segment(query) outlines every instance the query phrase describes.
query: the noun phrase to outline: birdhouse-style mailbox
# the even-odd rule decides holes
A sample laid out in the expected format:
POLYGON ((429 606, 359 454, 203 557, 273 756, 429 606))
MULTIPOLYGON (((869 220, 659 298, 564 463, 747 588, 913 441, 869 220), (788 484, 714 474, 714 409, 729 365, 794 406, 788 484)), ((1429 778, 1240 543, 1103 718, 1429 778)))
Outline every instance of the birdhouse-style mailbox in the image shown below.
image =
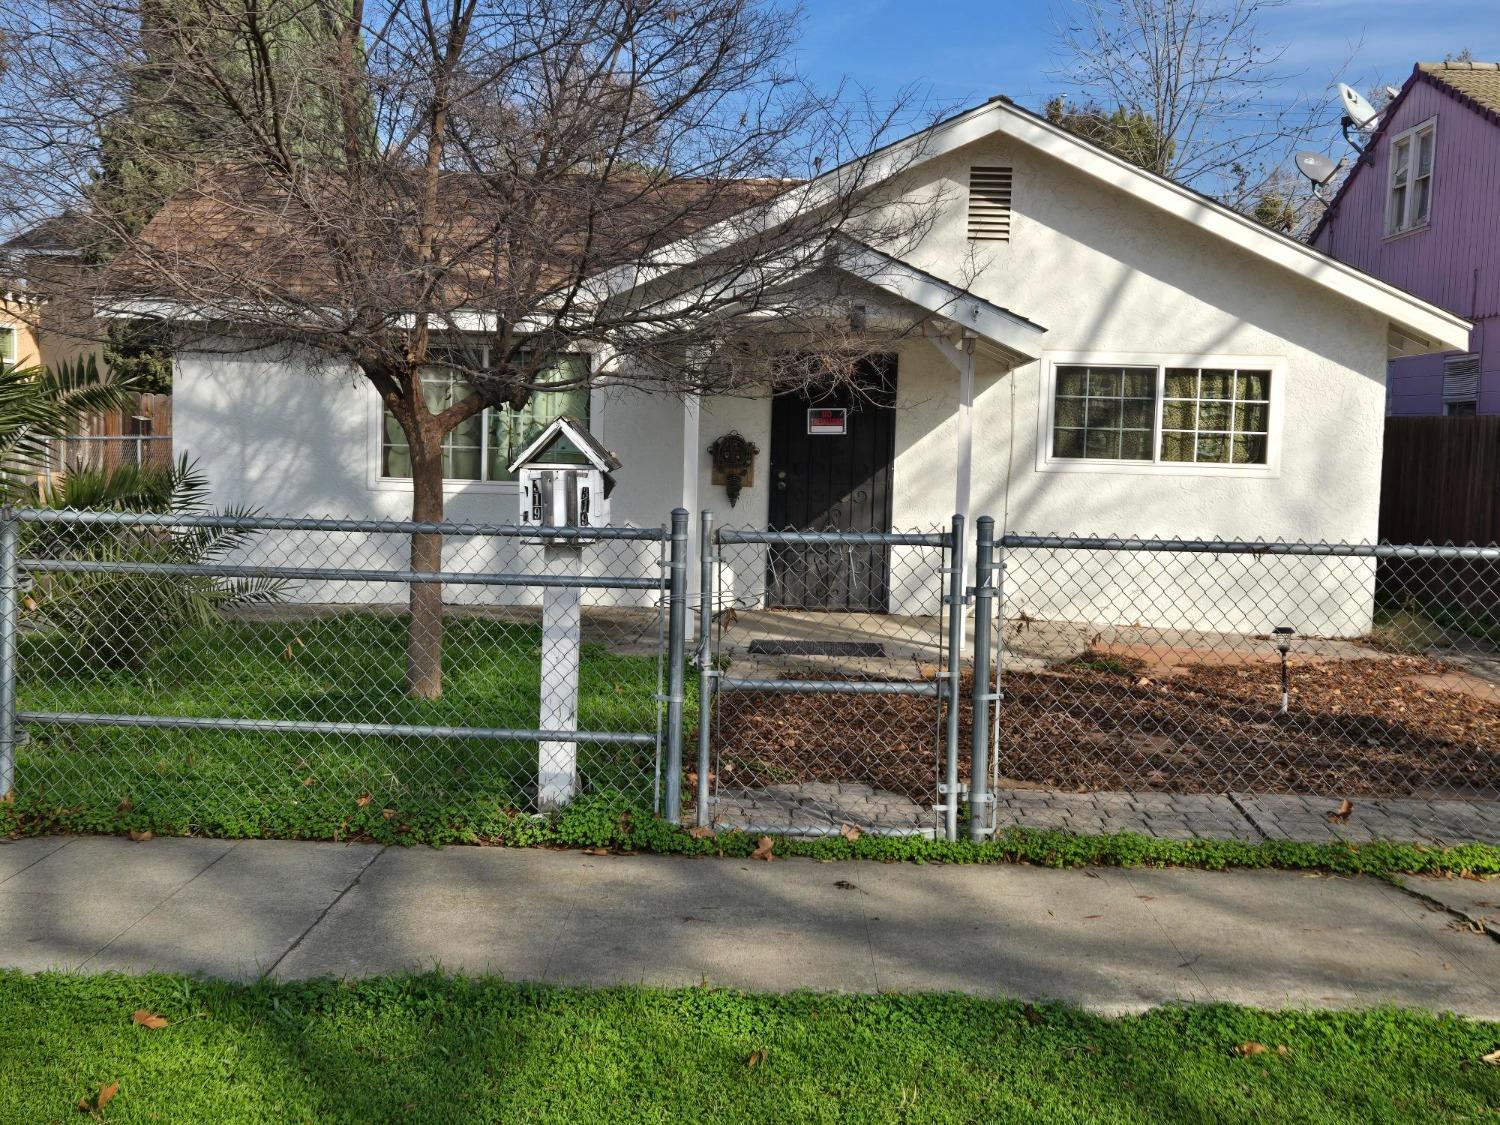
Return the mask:
POLYGON ((609 524, 609 496, 614 484, 613 474, 622 463, 598 442, 580 421, 563 415, 550 424, 514 459, 509 468, 517 474, 520 490, 520 522, 523 526, 546 527, 597 527, 609 524))

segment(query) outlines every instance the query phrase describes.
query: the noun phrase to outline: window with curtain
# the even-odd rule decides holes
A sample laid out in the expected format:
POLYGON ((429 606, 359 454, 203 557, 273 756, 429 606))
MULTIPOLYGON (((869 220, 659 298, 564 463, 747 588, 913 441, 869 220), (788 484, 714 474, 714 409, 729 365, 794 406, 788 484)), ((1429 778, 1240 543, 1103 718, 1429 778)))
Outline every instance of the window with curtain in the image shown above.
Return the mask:
POLYGON ((8 363, 15 363, 17 356, 17 330, 14 326, 0 325, 0 362, 8 363))
MULTIPOLYGON (((442 459, 444 480, 503 482, 516 480, 509 468, 511 461, 539 432, 561 415, 568 415, 587 425, 589 421, 589 392, 587 386, 574 386, 554 391, 536 390, 524 408, 518 411, 505 407, 487 407, 449 432, 443 440, 442 459)), ((429 410, 439 411, 475 393, 461 374, 447 367, 435 366, 423 372, 422 383, 429 410)), ((393 415, 384 412, 380 475, 391 478, 410 478, 411 464, 407 441, 393 415)), ((539 377, 538 382, 570 383, 583 377, 588 369, 588 356, 571 354, 558 357, 539 377)), ((560 457, 568 452, 561 442, 549 452, 549 457, 560 457)))
POLYGON ((1052 458, 1148 464, 1190 464, 1267 465, 1270 421, 1271 371, 1258 369, 1060 364, 1055 367, 1051 443, 1052 458))

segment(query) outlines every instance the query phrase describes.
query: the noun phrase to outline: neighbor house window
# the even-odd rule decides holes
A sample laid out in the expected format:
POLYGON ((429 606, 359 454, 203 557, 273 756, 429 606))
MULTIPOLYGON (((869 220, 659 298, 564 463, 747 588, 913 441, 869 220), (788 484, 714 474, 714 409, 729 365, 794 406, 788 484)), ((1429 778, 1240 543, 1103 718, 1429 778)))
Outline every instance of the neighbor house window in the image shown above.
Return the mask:
POLYGON ((1267 369, 1139 365, 1058 364, 1055 369, 1050 456, 1054 458, 1148 464, 1267 465, 1268 459, 1272 373, 1267 369))
POLYGON ((1429 120, 1396 136, 1391 142, 1386 225, 1388 235, 1426 226, 1430 217, 1435 137, 1435 121, 1429 120))
POLYGON ((17 329, 13 326, 0 326, 0 362, 8 364, 16 362, 17 354, 17 329))
MULTIPOLYGON (((572 386, 554 391, 535 390, 524 408, 518 411, 505 407, 487 407, 457 426, 444 437, 442 449, 443 475, 446 480, 503 482, 517 479, 509 468, 512 459, 545 427, 564 414, 587 425, 589 421, 589 391, 587 386, 572 386)), ((422 385, 428 408, 435 413, 475 393, 461 373, 445 366, 433 366, 423 372, 422 385)), ((389 411, 383 412, 381 476, 408 479, 412 473, 409 447, 400 425, 389 411)), ((537 382, 574 383, 588 372, 588 358, 582 355, 563 355, 538 377, 537 382)), ((556 456, 566 451, 555 446, 550 452, 556 456)))

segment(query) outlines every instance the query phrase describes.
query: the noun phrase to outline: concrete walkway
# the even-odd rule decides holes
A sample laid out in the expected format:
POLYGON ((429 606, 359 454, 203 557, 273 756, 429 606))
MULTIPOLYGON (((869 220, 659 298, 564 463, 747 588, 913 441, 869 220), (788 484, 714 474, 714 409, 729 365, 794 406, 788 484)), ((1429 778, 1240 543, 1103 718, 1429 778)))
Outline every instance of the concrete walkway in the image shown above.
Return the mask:
POLYGON ((447 970, 580 984, 727 985, 760 990, 950 990, 1033 999, 1058 998, 1106 1012, 1132 1011, 1175 1001, 1230 1001, 1261 1006, 1357 1007, 1390 1002, 1500 1019, 1500 943, 1486 931, 1482 916, 1500 914, 1500 883, 1413 879, 1407 891, 1373 880, 1290 873, 1031 868, 629 857, 501 848, 407 848, 298 842, 165 839, 136 844, 117 838, 81 837, 0 842, 0 964, 24 969, 175 970, 241 978, 371 974, 440 965, 447 970))

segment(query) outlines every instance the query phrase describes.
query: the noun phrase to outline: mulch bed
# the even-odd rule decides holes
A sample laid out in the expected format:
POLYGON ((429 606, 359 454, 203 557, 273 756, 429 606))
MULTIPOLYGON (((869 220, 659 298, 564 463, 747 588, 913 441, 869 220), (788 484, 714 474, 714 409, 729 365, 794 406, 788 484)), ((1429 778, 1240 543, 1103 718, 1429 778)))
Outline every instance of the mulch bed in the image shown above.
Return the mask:
MULTIPOLYGON (((1005 672, 998 762, 1005 784, 1065 789, 1197 792, 1319 793, 1373 796, 1500 795, 1500 687, 1493 700, 1436 688, 1422 679, 1453 670, 1437 661, 1404 657, 1293 664, 1291 712, 1281 717, 1278 666, 1188 666, 1175 674, 1153 679, 1127 661, 1074 662, 1046 672, 1005 672)), ((718 743, 723 781, 738 786, 815 781, 855 781, 924 800, 932 795, 940 742, 940 708, 932 699, 903 696, 741 694, 720 700, 718 743)), ((967 676, 960 716, 962 770, 967 775, 970 713, 967 676)))

